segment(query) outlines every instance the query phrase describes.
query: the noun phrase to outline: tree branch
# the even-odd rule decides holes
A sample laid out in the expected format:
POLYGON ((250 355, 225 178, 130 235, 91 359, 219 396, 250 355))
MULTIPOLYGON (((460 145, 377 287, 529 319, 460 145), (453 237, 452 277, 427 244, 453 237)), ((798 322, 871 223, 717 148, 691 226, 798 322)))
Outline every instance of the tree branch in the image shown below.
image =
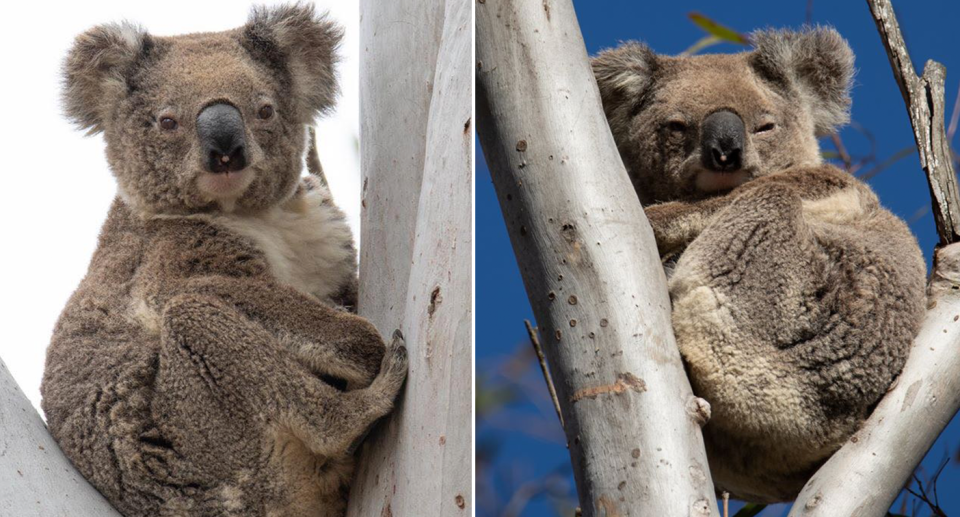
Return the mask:
POLYGON ((564 423, 562 413, 554 384, 549 371, 538 334, 538 330, 533 327, 529 320, 524 320, 525 326, 536 356, 547 387, 561 426, 564 427, 564 423))
POLYGON ((102 495, 84 479, 62 452, 49 433, 43 421, 18 386, 4 363, 0 359, 0 515, 7 516, 30 517, 68 516, 75 517, 120 517, 102 495))
POLYGON ((920 154, 921 164, 928 178, 940 245, 935 252, 934 271, 928 286, 929 310, 902 372, 897 381, 862 427, 807 483, 794 504, 790 516, 833 516, 837 515, 880 516, 885 514, 918 464, 960 407, 960 248, 957 241, 960 226, 960 200, 944 130, 944 68, 938 63, 929 60, 922 77, 916 76, 889 0, 867 0, 890 59, 894 74, 905 100, 920 154))
POLYGON ((944 93, 945 68, 939 63, 931 60, 926 63, 922 77, 917 76, 899 28, 890 0, 867 0, 888 55, 894 75, 905 101, 919 152, 921 165, 928 179, 933 203, 933 209, 941 246, 956 242, 960 236, 960 200, 949 142, 945 137, 944 122, 945 116, 944 93))
POLYGON ((704 421, 683 368, 672 331, 666 283, 653 235, 623 166, 605 118, 572 3, 568 0, 533 2, 518 0, 487 0, 476 4, 477 109, 478 132, 541 335, 560 403, 583 515, 719 515, 698 423, 704 421))

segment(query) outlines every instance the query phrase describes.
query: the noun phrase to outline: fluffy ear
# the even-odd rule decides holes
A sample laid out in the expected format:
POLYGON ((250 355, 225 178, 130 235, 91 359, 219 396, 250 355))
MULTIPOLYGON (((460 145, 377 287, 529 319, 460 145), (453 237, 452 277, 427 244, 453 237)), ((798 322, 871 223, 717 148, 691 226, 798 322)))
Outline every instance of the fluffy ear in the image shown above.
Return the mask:
POLYGON ((63 65, 63 88, 62 97, 65 113, 82 129, 88 130, 88 135, 102 131, 107 107, 115 105, 118 97, 124 95, 127 89, 126 76, 142 54, 152 45, 151 37, 139 26, 124 22, 97 26, 78 36, 63 65))
POLYGON ((288 76, 300 112, 306 122, 331 108, 339 91, 334 66, 338 59, 337 50, 343 35, 342 27, 327 19, 326 15, 317 15, 312 5, 298 4, 254 8, 248 22, 242 29, 242 38, 244 46, 254 57, 276 70, 288 76))
POLYGON ((645 92, 651 81, 651 77, 657 66, 657 55, 645 45, 638 42, 628 42, 616 48, 605 50, 592 59, 592 65, 605 111, 610 116, 614 108, 621 106, 632 106, 636 104, 645 92))
POLYGON ((799 92, 805 99, 812 111, 816 131, 818 135, 824 135, 834 131, 836 127, 849 121, 850 89, 854 73, 854 54, 846 41, 833 28, 815 27, 800 31, 770 30, 756 32, 751 36, 755 49, 750 58, 751 64, 760 76, 773 83, 799 92))

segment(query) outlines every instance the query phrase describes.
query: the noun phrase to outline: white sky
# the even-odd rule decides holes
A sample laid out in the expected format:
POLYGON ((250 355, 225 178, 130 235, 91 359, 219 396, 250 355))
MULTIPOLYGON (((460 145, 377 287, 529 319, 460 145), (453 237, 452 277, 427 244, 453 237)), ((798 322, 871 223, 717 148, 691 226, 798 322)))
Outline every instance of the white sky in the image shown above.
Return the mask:
MULTIPOLYGON (((0 217, 3 227, 0 255, 0 356, 32 403, 39 409, 41 379, 46 350, 57 316, 85 274, 100 228, 117 188, 105 160, 102 136, 85 137, 61 115, 59 68, 76 35, 97 24, 126 19, 143 25, 151 33, 161 35, 219 31, 243 25, 253 2, 207 2, 168 0, 161 2, 109 1, 91 2, 12 2, 4 7, 4 27, 0 34, 0 65, 5 72, 0 85, 0 142, 4 158, 0 217)), ((314 3, 346 28, 339 73, 343 92, 335 113, 318 123, 319 154, 335 198, 347 215, 357 237, 360 207, 359 124, 359 9, 357 0, 319 0, 314 3)))

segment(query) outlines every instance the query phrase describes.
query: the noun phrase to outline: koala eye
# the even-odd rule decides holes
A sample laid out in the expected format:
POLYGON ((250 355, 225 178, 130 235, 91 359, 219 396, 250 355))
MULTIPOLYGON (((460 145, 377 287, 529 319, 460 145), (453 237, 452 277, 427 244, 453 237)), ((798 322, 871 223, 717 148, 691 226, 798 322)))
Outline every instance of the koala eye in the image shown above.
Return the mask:
POLYGON ((754 132, 757 133, 761 133, 771 131, 776 128, 776 124, 772 122, 768 122, 756 128, 754 132))
POLYGON ((258 118, 265 120, 270 119, 274 114, 274 108, 268 104, 261 107, 258 112, 258 118))
POLYGON ((178 128, 178 124, 176 120, 170 117, 163 117, 160 121, 160 127, 165 130, 170 131, 174 130, 178 128))
POLYGON ((673 132, 685 132, 687 128, 686 124, 684 122, 675 120, 667 122, 667 129, 673 132))

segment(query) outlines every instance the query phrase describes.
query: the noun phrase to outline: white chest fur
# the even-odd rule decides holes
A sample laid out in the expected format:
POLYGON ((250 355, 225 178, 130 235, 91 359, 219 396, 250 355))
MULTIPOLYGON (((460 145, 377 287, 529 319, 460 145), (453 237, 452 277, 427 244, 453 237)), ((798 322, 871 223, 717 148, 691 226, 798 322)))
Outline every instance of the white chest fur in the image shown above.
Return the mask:
POLYGON ((309 189, 301 188, 294 197, 282 205, 254 214, 219 214, 211 217, 212 221, 252 240, 255 246, 264 253, 272 274, 281 282, 327 302, 356 272, 356 256, 351 231, 341 211, 333 204, 327 188, 313 183, 309 189))

